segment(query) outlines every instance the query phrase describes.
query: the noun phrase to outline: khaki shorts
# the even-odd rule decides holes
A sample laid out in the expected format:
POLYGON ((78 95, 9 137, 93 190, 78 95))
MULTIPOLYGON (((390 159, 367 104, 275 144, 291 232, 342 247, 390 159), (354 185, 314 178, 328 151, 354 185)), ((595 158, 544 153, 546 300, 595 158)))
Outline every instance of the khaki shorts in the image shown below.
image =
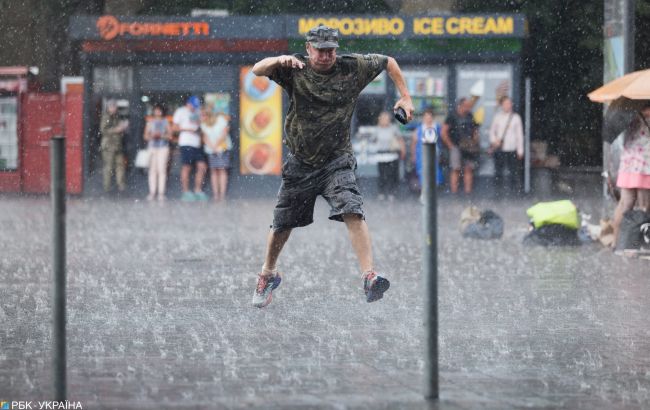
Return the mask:
POLYGON ((449 153, 449 157, 450 167, 453 170, 460 170, 463 168, 467 168, 474 169, 477 167, 477 163, 475 159, 469 156, 462 153, 458 146, 453 146, 449 153))

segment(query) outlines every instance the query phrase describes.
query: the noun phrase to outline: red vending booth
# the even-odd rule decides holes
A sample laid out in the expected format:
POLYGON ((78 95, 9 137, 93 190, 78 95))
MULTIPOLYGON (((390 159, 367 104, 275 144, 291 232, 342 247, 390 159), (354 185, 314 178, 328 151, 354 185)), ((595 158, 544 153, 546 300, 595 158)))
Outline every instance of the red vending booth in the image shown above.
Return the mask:
POLYGON ((48 193, 50 189, 49 141, 55 135, 66 135, 66 184, 68 193, 82 193, 82 166, 83 148, 82 143, 83 83, 79 81, 71 83, 62 83, 62 93, 50 93, 28 92, 28 67, 6 67, 0 69, 0 192, 48 193))
POLYGON ((20 102, 23 95, 27 93, 27 83, 28 67, 0 67, 0 192, 21 192, 22 188, 20 166, 21 142, 19 137, 20 133, 20 102))

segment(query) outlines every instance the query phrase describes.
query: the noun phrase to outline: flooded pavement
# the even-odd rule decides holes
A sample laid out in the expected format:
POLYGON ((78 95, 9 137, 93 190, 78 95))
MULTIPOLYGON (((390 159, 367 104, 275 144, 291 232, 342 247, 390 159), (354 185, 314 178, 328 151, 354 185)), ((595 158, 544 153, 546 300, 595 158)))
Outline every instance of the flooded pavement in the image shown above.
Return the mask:
MULTIPOLYGON (((249 305, 262 258, 274 199, 234 200, 225 205, 72 198, 68 204, 68 400, 82 401, 84 408, 353 409, 470 409, 485 408, 638 409, 650 407, 650 262, 619 257, 595 244, 574 248, 527 248, 520 243, 527 229, 525 209, 535 202, 525 199, 505 201, 477 200, 478 207, 495 209, 506 221, 505 236, 499 241, 463 240, 457 226, 465 201, 442 198, 439 213, 440 402, 429 406, 422 400, 423 365, 423 292, 420 256, 421 206, 414 200, 390 203, 369 199, 366 208, 378 268, 393 284, 382 301, 367 305, 344 224, 328 221, 325 202, 318 200, 314 225, 293 232, 278 264, 285 277, 270 306, 261 310, 249 305)), ((0 225, 3 237, 0 263, 0 400, 44 400, 52 398, 50 341, 51 227, 49 198, 0 197, 0 225)), ((598 220, 601 198, 584 198, 575 202, 598 220)))

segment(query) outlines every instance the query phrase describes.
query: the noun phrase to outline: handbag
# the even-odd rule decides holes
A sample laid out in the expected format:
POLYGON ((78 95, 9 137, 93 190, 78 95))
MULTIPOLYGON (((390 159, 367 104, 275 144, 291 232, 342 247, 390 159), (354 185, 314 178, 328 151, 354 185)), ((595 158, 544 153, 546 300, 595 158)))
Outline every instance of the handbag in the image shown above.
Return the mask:
POLYGON ((138 168, 149 168, 150 160, 150 151, 147 149, 141 149, 137 152, 134 164, 134 166, 138 168))
POLYGON ((470 137, 468 138, 464 138, 460 139, 458 146, 461 151, 470 154, 478 154, 480 150, 480 146, 478 142, 474 138, 470 137))

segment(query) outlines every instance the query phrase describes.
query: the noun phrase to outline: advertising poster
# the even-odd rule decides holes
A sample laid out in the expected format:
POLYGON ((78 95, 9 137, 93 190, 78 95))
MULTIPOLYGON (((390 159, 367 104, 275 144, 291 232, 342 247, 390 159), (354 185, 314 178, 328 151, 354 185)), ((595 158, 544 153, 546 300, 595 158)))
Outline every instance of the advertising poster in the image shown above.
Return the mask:
POLYGON ((253 74, 250 67, 242 67, 240 74, 240 174, 245 175, 280 175, 282 159, 282 107, 281 88, 267 77, 259 77, 253 74))

